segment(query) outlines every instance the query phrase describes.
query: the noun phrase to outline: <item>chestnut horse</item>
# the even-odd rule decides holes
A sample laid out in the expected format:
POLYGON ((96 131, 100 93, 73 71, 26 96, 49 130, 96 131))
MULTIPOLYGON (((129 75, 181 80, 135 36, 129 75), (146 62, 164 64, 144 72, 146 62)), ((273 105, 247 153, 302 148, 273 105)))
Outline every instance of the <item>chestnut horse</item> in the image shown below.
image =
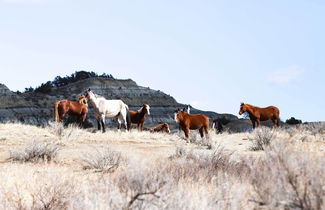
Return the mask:
POLYGON ((256 122, 258 128, 260 125, 260 121, 265 121, 271 119, 274 125, 279 126, 280 124, 280 116, 279 118, 280 113, 279 109, 277 107, 273 106, 269 106, 265 108, 262 108, 248 104, 241 103, 239 114, 240 115, 246 112, 249 114, 249 117, 252 122, 253 126, 253 128, 255 128, 255 124, 256 122))
POLYGON ((79 116, 81 119, 81 123, 83 123, 85 121, 88 110, 87 98, 83 95, 81 96, 80 96, 78 101, 63 100, 57 101, 55 102, 54 107, 54 117, 56 122, 63 122, 64 116, 67 114, 73 116, 79 116))
POLYGON ((209 124, 209 118, 206 116, 202 114, 198 114, 192 115, 178 109, 174 111, 175 117, 175 121, 180 124, 179 125, 184 132, 187 139, 189 136, 190 129, 191 130, 195 130, 199 129, 199 132, 202 138, 204 137, 204 133, 205 131, 206 135, 208 134, 209 124))
POLYGON ((160 124, 156 126, 155 127, 150 129, 151 134, 152 133, 157 132, 170 133, 169 125, 167 123, 163 123, 161 124, 160 124))
POLYGON ((141 131, 143 130, 145 118, 146 118, 146 115, 150 115, 150 106, 147 104, 143 104, 143 105, 138 111, 134 111, 130 110, 128 111, 130 115, 131 121, 131 123, 136 124, 137 124, 137 128, 141 131))

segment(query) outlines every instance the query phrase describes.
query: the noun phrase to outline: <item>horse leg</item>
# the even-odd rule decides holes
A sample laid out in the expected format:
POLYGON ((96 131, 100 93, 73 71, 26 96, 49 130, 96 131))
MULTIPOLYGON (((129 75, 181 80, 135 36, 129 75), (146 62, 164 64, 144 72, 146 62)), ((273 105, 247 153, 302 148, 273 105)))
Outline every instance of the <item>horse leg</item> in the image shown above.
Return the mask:
POLYGON ((117 121, 117 128, 119 132, 121 128, 121 120, 118 116, 117 121))
POLYGON ((101 121, 99 116, 96 116, 97 126, 98 124, 98 130, 101 130, 101 121))
POLYGON ((144 126, 144 122, 140 123, 140 131, 143 131, 144 126))
POLYGON ((202 139, 204 137, 203 128, 202 126, 199 130, 199 132, 202 139))
POLYGON ((260 119, 256 119, 257 127, 260 127, 260 119))
POLYGON ((64 119, 65 113, 59 113, 59 122, 62 123, 64 119))
POLYGON ((184 128, 183 130, 185 134, 185 136, 188 140, 189 136, 190 130, 189 128, 184 128))
POLYGON ((273 118, 272 119, 273 127, 276 127, 277 123, 277 119, 273 118))
POLYGON ((253 129, 255 129, 255 120, 251 120, 252 122, 253 129))
MULTIPOLYGON (((128 121, 127 120, 128 116, 127 115, 129 114, 127 110, 128 109, 122 109, 120 112, 120 116, 118 117, 122 118, 123 121, 125 126, 126 131, 128 131, 129 130, 128 125, 128 121)), ((121 125, 121 122, 120 123, 121 125)))
POLYGON ((280 118, 277 118, 276 123, 277 127, 281 126, 280 125, 280 118))
POLYGON ((208 138, 208 126, 205 126, 203 127, 207 138, 208 138))
POLYGON ((86 114, 83 114, 81 118, 81 122, 80 124, 82 127, 84 123, 86 118, 86 114))
POLYGON ((101 116, 101 120, 100 118, 102 127, 102 132, 105 133, 106 132, 105 125, 105 116, 101 116))
POLYGON ((82 116, 78 116, 77 119, 77 124, 79 128, 82 128, 82 116))

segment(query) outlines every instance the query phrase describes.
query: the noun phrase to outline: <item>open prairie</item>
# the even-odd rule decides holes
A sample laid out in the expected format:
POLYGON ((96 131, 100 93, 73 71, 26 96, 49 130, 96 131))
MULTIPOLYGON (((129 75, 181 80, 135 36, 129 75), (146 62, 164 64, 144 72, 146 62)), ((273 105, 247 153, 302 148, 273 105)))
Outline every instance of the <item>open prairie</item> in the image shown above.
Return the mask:
POLYGON ((187 142, 181 133, 165 134, 133 131, 129 132, 109 131, 105 133, 73 127, 64 128, 59 124, 54 123, 44 128, 16 123, 0 124, 0 208, 5 209, 275 209, 324 209, 325 187, 325 124, 317 123, 296 127, 273 129, 262 127, 250 133, 225 133, 218 135, 211 130, 208 139, 201 140, 197 132, 193 132, 187 142))

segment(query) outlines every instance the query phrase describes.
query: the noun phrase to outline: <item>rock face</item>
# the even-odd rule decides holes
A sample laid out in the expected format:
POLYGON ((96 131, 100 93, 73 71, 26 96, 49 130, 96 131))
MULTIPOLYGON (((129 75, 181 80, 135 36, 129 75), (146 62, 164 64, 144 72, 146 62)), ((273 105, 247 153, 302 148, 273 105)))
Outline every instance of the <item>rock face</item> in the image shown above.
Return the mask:
MULTIPOLYGON (((129 106, 130 110, 137 110, 144 104, 149 104, 151 107, 151 115, 147 117, 145 127, 149 127, 162 122, 166 122, 175 127, 173 110, 176 108, 184 108, 186 105, 178 103, 173 97, 158 90, 153 90, 147 87, 138 86, 134 81, 130 79, 124 80, 109 78, 94 77, 71 83, 61 87, 53 87, 46 94, 34 91, 19 94, 12 92, 4 85, 0 84, 0 122, 15 121, 38 125, 46 125, 49 121, 53 121, 53 108, 55 101, 64 99, 75 100, 89 88, 90 88, 97 94, 103 96, 108 99, 121 99, 129 106)), ((206 112, 193 108, 192 108, 190 113, 202 113, 207 115, 212 119, 224 117, 230 120, 237 120, 236 116, 229 114, 220 114, 213 112, 206 112)), ((89 105, 90 109, 87 118, 88 123, 96 126, 95 115, 90 104, 89 105)), ((109 126, 115 126, 115 123, 109 123, 111 120, 107 120, 109 126)))

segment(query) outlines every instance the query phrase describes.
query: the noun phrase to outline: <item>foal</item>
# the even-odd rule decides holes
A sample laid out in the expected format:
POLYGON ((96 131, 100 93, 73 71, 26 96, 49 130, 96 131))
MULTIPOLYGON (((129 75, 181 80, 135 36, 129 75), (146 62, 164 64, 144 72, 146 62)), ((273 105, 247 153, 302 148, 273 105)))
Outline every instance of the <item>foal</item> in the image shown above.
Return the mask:
POLYGON ((179 123, 180 128, 184 131, 186 138, 188 138, 190 130, 195 130, 199 129, 199 132, 202 138, 204 137, 204 131, 207 137, 209 126, 209 118, 206 116, 202 114, 198 114, 192 115, 178 109, 174 111, 175 116, 175 120, 178 124, 179 123))
POLYGON ((141 131, 143 130, 144 124, 145 119, 147 115, 150 115, 150 106, 147 104, 143 104, 143 105, 138 111, 134 111, 130 110, 128 111, 130 115, 131 121, 131 123, 136 124, 137 124, 137 128, 141 131))
POLYGON ((170 133, 169 125, 167 123, 163 123, 161 124, 160 124, 156 126, 155 127, 150 129, 150 132, 153 133, 155 132, 170 133))

